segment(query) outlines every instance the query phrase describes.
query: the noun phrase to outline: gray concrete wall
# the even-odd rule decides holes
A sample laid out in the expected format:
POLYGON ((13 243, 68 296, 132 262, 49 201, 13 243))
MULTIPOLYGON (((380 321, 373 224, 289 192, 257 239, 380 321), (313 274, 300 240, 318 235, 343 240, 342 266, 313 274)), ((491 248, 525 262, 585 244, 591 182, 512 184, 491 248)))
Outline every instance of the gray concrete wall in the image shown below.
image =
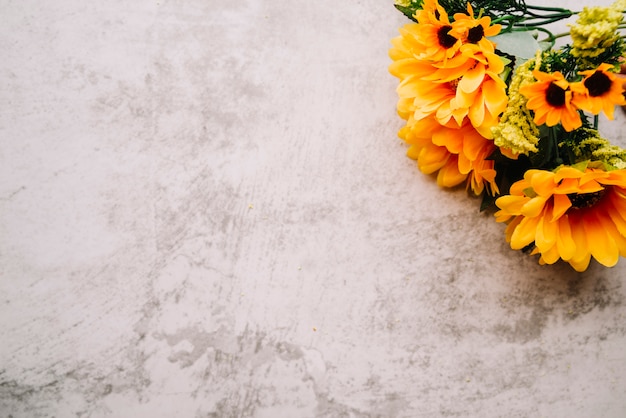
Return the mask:
MULTIPOLYGON (((594 264, 580 275, 566 265, 539 267, 535 259, 509 249, 500 226, 461 190, 444 191, 417 170, 396 134, 402 123, 395 113, 396 81, 387 73, 389 41, 406 20, 386 1, 152 0, 91 2, 68 0, 49 2, 0 0, 0 159, 0 417, 261 417, 622 417, 626 412, 626 316, 625 261, 610 270, 594 264)), ((623 121, 607 129, 624 145, 623 121)))

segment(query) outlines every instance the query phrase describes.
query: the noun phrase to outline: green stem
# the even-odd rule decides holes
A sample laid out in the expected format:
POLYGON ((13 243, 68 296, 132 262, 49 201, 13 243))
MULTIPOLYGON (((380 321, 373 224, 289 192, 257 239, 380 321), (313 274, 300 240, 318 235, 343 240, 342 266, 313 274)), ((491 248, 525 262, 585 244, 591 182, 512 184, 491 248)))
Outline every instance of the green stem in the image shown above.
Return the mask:
POLYGON ((562 32, 564 33, 560 33, 556 35, 553 35, 554 39, 563 38, 561 37, 569 36, 570 34, 570 32, 562 32))
POLYGON ((572 14, 575 13, 579 13, 577 12, 573 12, 568 9, 561 8, 555 7, 538 6, 534 5, 526 5, 526 9, 538 10, 545 11, 550 11, 564 13, 568 13, 572 14))
POLYGON ((516 27, 511 30, 514 32, 526 32, 530 31, 535 30, 542 32, 548 36, 540 41, 541 42, 549 42, 552 48, 554 46, 556 37, 549 30, 542 27, 516 27))
POLYGON ((563 162, 560 157, 559 153, 558 140, 558 135, 556 131, 557 127, 556 126, 549 129, 549 137, 551 141, 555 156, 554 161, 555 162, 557 166, 561 165, 563 162))
MULTIPOLYGON (((497 24, 504 21, 511 22, 519 21, 523 20, 523 16, 505 15, 491 21, 491 24, 497 24)), ((508 24, 512 24, 514 23, 510 23, 508 24)))
POLYGON ((524 22, 519 24, 521 26, 525 26, 534 27, 547 25, 564 19, 564 17, 554 17, 552 18, 546 18, 542 20, 540 20, 534 21, 530 19, 525 21, 524 22), (530 23, 525 23, 528 22, 530 23))
POLYGON ((528 16, 532 19, 553 18, 557 17, 560 19, 564 19, 568 18, 572 16, 572 12, 567 11, 569 12, 563 13, 543 14, 538 14, 530 12, 527 12, 528 16))

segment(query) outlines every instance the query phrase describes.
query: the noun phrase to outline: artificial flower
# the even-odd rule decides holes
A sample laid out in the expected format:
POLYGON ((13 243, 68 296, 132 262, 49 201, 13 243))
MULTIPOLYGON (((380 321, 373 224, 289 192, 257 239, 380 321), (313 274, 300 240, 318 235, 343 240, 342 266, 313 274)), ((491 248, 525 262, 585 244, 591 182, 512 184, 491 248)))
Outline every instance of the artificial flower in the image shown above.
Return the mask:
POLYGON ((570 147, 577 161, 584 161, 588 160, 599 161, 610 167, 618 169, 626 169, 626 150, 618 146, 610 144, 610 141, 602 137, 597 130, 586 128, 578 128, 574 133, 574 139, 571 144, 570 147))
POLYGON ((626 105, 622 84, 614 72, 626 54, 626 44, 617 32, 626 8, 626 0, 618 0, 611 7, 584 9, 570 32, 574 44, 555 49, 554 40, 567 34, 552 35, 545 25, 573 16, 574 12, 556 7, 526 5, 523 1, 479 1, 472 4, 451 0, 396 0, 396 8, 414 22, 400 28, 400 36, 392 40, 390 72, 399 79, 397 113, 406 122, 398 134, 409 146, 407 155, 414 159, 422 172, 436 176, 438 185, 446 188, 463 184, 475 194, 483 196, 481 210, 494 204, 499 208, 495 220, 507 223, 506 238, 513 249, 528 249, 539 255, 541 264, 552 264, 561 258, 580 271, 586 270, 592 257, 605 266, 614 266, 620 256, 626 255, 626 151, 600 136, 597 115, 602 112, 612 119, 615 105, 626 105), (533 28, 548 37, 539 41, 528 33, 533 28), (474 7, 481 8, 477 17, 474 13, 474 7), (500 31, 509 32, 499 39, 500 31))
POLYGON ((625 5, 623 0, 619 0, 609 7, 584 7, 582 11, 578 14, 578 18, 575 24, 570 27, 570 35, 573 41, 571 52, 572 56, 578 59, 580 68, 584 70, 593 68, 599 64, 597 58, 602 56, 612 47, 617 43, 621 42, 619 33, 616 31, 623 19, 622 11, 625 10, 625 5))
POLYGON ((454 56, 461 46, 461 40, 453 33, 453 27, 445 10, 435 1, 425 2, 425 8, 415 14, 419 26, 418 38, 423 47, 421 53, 416 57, 423 60, 438 61, 444 61, 454 56))
POLYGON ((487 38, 495 36, 501 31, 501 25, 497 24, 491 25, 491 17, 484 16, 475 19, 473 9, 469 1, 467 4, 467 14, 461 13, 454 14, 454 25, 453 32, 463 39, 465 45, 477 45, 483 51, 493 53, 495 50, 494 43, 487 38))
POLYGON ((529 153, 538 151, 537 145, 540 139, 538 127, 534 121, 530 111, 526 105, 528 100, 518 91, 523 86, 533 84, 535 79, 530 68, 535 64, 535 60, 528 60, 517 68, 510 83, 508 91, 508 105, 503 113, 497 126, 493 127, 492 130, 495 145, 505 149, 515 157, 520 154, 528 155, 529 153))
POLYGON ((501 209, 495 214, 497 222, 508 222, 506 238, 513 249, 522 249, 534 246, 533 254, 540 254, 540 263, 552 264, 561 259, 567 262, 577 271, 586 270, 592 257, 602 264, 609 267, 616 264, 620 256, 626 256, 626 170, 605 171, 601 169, 564 166, 554 171, 533 169, 526 172, 523 179, 513 184, 508 195, 497 198, 496 205, 501 209))
POLYGON ((569 86, 569 83, 559 71, 552 73, 546 73, 538 70, 534 70, 533 75, 538 82, 520 87, 519 92, 525 96, 528 100, 527 105, 528 109, 533 110, 535 115, 534 121, 537 125, 546 124, 549 128, 560 123, 566 131, 571 131, 583 125, 579 114, 572 102, 572 92, 569 86))
MULTIPOLYGON (((389 54, 393 61, 389 68, 390 72, 401 80, 398 89, 398 113, 406 120, 411 113, 416 120, 432 116, 436 117, 440 124, 447 125, 452 118, 460 127, 468 117, 473 125, 485 138, 492 138, 491 128, 497 124, 499 115, 507 107, 506 84, 498 75, 504 68, 503 62, 496 54, 483 52, 475 48, 469 48, 448 59, 441 57, 442 61, 433 61, 434 55, 430 52, 426 53, 420 35, 424 26, 432 26, 432 23, 416 23, 406 25, 400 29, 400 36, 393 39, 389 54)), ((436 19, 432 11, 427 14, 429 19, 436 19)), ((424 12, 418 18, 425 22, 424 12)), ((438 18, 448 22, 442 13, 438 18)))
POLYGON ((467 181, 467 185, 476 195, 480 195, 486 187, 490 190, 497 190, 493 161, 487 159, 495 149, 493 142, 483 137, 467 120, 460 127, 453 123, 442 125, 433 117, 416 120, 410 118, 406 126, 400 130, 399 136, 409 144, 408 156, 416 161, 420 170, 426 174, 437 173, 437 183, 443 187, 453 187, 467 181))
POLYGON ((626 103, 623 95, 624 91, 621 80, 610 70, 614 67, 609 64, 604 63, 594 70, 581 71, 580 74, 586 77, 581 81, 570 86, 575 93, 572 100, 573 104, 581 109, 586 110, 596 115, 603 111, 609 119, 613 119, 614 109, 615 105, 625 105, 626 103))

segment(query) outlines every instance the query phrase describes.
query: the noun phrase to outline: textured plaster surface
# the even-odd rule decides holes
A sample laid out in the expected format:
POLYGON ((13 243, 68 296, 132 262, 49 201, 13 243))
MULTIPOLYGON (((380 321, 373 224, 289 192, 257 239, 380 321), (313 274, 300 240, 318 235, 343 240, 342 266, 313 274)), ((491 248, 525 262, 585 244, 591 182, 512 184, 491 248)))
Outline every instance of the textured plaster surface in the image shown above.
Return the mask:
MULTIPOLYGON (((0 103, 0 418, 76 417, 330 417, 623 417, 626 413, 626 261, 609 270, 594 264, 582 275, 563 265, 539 267, 536 259, 508 249, 501 226, 462 190, 440 191, 432 178, 419 173, 396 134, 402 123, 395 114, 396 82, 387 72, 389 40, 406 21, 388 1, 149 0, 93 2, 62 0, 52 2, 0 0, 0 103)), ((614 139, 625 145, 622 121, 612 128, 614 139)))

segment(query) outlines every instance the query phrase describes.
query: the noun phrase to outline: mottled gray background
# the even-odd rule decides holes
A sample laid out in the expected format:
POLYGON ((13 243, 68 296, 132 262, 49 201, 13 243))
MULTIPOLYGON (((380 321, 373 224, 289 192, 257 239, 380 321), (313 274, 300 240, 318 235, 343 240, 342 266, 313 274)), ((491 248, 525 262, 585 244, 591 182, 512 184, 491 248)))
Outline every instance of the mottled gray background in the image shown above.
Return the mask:
MULTIPOLYGON (((163 0, 159 1, 0 0, 0 171, 0 417, 260 417, 623 417, 626 413, 626 260, 611 270, 594 264, 582 275, 563 265, 539 268, 536 259, 508 249, 501 226, 462 190, 440 191, 432 178, 419 173, 396 134, 402 123, 395 114, 396 82, 387 72, 389 40, 406 20, 386 1, 163 0)), ((616 140, 623 140, 622 122, 612 127, 616 140)))

